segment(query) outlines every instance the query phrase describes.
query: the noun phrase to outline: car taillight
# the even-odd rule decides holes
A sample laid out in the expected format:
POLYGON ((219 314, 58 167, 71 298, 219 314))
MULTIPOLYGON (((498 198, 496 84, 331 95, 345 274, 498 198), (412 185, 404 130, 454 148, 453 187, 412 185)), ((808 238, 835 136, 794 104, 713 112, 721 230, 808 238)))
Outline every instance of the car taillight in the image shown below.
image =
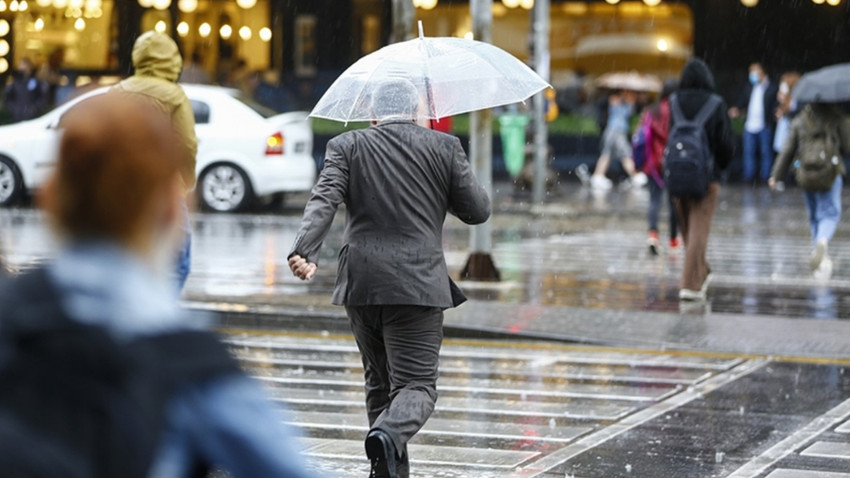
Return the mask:
POLYGON ((282 155, 284 152, 284 145, 285 143, 284 138, 281 132, 277 132, 267 137, 267 144, 265 154, 268 155, 282 155))

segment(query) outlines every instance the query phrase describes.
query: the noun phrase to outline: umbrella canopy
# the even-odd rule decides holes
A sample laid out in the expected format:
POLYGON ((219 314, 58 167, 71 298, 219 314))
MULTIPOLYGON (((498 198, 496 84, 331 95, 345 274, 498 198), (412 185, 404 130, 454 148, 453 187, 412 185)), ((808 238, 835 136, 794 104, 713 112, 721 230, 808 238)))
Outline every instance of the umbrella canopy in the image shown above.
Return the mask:
POLYGON ((850 63, 844 63, 823 68, 803 75, 793 91, 792 96, 798 103, 818 102, 823 103, 833 103, 850 101, 850 63))
POLYGON ((340 75, 317 103, 310 116, 346 122, 379 120, 387 116, 387 111, 405 111, 407 99, 402 95, 374 95, 378 90, 389 82, 401 80, 413 86, 418 93, 420 102, 417 114, 419 118, 438 119, 462 113, 520 102, 550 85, 526 65, 505 51, 488 43, 458 38, 442 37, 423 37, 421 30, 418 38, 386 46, 360 59, 340 75), (375 107, 379 103, 381 112, 377 112, 375 107))
POLYGON ((633 72, 614 72, 605 74, 599 77, 596 81, 597 85, 606 88, 659 93, 662 88, 662 83, 660 79, 654 75, 644 74, 632 71, 633 72))

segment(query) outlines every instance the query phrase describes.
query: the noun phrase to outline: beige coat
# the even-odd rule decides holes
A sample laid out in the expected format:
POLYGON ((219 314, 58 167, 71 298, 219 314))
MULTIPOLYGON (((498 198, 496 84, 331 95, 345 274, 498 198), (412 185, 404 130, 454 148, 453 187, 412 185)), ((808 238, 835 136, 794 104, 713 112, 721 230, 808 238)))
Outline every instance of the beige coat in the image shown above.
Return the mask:
POLYGON ((141 35, 135 42, 132 54, 132 61, 135 68, 134 75, 120 82, 113 89, 120 91, 143 95, 151 99, 165 111, 172 119, 174 127, 186 147, 179 167, 186 194, 195 186, 195 167, 198 142, 195 133, 194 116, 190 101, 183 90, 177 83, 182 67, 182 60, 176 43, 167 35, 154 32, 148 32, 141 35))

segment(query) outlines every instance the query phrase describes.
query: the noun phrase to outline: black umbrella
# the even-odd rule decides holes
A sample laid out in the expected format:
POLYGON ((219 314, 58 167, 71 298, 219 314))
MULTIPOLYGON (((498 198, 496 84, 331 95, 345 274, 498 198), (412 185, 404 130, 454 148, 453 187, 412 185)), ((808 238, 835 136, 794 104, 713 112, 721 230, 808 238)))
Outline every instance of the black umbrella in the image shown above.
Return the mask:
POLYGON ((793 98, 799 103, 837 103, 850 101, 850 63, 844 63, 830 66, 804 74, 793 91, 793 98))

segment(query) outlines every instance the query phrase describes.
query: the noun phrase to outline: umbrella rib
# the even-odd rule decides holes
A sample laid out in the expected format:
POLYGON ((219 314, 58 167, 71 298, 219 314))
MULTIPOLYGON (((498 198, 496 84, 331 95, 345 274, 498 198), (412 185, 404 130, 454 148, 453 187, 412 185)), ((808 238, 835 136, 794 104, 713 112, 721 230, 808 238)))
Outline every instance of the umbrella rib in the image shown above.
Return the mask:
POLYGON ((348 121, 351 121, 351 116, 356 107, 358 103, 360 98, 365 90, 367 85, 369 81, 376 72, 377 68, 377 64, 376 67, 371 70, 365 82, 363 82, 359 92, 355 95, 355 99, 352 104, 346 116, 345 126, 347 126, 348 121))

